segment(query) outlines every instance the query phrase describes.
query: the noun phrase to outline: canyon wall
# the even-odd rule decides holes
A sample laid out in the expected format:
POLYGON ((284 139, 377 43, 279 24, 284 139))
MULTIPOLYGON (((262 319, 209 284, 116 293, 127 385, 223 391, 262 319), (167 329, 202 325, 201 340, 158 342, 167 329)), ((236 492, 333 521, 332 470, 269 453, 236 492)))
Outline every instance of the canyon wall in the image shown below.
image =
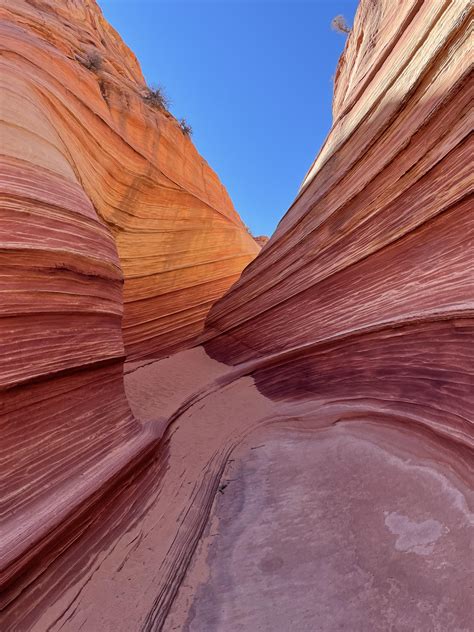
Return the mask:
POLYGON ((2 581, 18 575, 49 545, 49 536, 57 542, 57 529, 69 528, 65 518, 94 500, 94 495, 157 439, 157 429, 143 428, 131 413, 123 387, 123 358, 157 357, 192 343, 211 304, 232 284, 259 249, 240 220, 222 184, 168 111, 150 106, 147 89, 136 58, 107 23, 94 0, 8 0, 0 6, 1 64, 1 232, 0 405, 1 455, 2 581))
POLYGON ((58 2, 9 0, 2 5, 2 188, 2 268, 4 283, 1 326, 1 483, 0 628, 6 631, 181 630, 219 632, 228 629, 341 629, 468 629, 472 618, 469 545, 472 541, 473 437, 473 298, 470 106, 472 99, 469 41, 471 20, 469 0, 362 0, 335 77, 334 123, 293 204, 262 251, 202 323, 210 304, 225 291, 258 250, 217 180, 169 113, 151 108, 137 62, 90 0, 58 2), (155 358, 197 341, 203 345, 154 362, 155 358), (101 53, 98 68, 90 51, 101 53))
POLYGON ((8 119, 2 135, 8 156, 59 173, 60 163, 65 165, 60 175, 79 184, 100 220, 114 237, 124 278, 124 300, 123 336, 127 357, 135 359, 165 355, 175 349, 188 346, 201 330, 204 318, 210 306, 237 278, 259 249, 244 227, 223 186, 169 112, 152 105, 136 58, 103 17, 94 0, 57 2, 20 0, 4 2, 2 6, 2 59, 6 98, 3 103, 8 119))
POLYGON ((268 244, 226 296, 214 305, 207 319, 206 348, 216 359, 235 364, 255 361, 262 367, 254 375, 263 394, 281 399, 314 398, 366 402, 368 407, 387 406, 397 418, 420 422, 462 444, 472 442, 472 387, 474 270, 472 245, 473 223, 471 194, 472 119, 469 110, 473 95, 470 77, 470 2, 459 0, 452 2, 367 2, 362 2, 335 77, 334 122, 328 138, 304 180, 300 192, 268 244))

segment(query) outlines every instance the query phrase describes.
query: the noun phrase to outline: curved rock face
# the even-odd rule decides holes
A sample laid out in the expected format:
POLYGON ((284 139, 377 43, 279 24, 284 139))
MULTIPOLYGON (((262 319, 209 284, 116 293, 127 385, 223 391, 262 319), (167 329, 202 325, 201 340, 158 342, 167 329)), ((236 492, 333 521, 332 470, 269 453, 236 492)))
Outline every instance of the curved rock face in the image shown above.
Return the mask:
POLYGON ((47 1, 7 0, 2 7, 2 58, 7 75, 12 72, 16 77, 7 87, 7 107, 14 122, 21 124, 21 130, 9 126, 5 133, 8 146, 20 147, 27 144, 30 152, 38 153, 36 162, 45 168, 55 169, 59 160, 67 163, 68 175, 74 178, 114 236, 125 281, 123 333, 127 356, 134 359, 164 355, 177 348, 189 345, 202 328, 203 321, 211 304, 227 290, 258 251, 258 247, 247 233, 223 186, 170 114, 151 104, 143 77, 135 57, 103 18, 95 0, 56 2, 47 1), (49 128, 48 146, 40 146, 38 138, 47 124, 49 128), (41 125, 35 111, 41 112, 41 125))
POLYGON ((213 307, 207 320, 207 348, 216 358, 235 364, 261 357, 257 383, 266 395, 281 398, 357 398, 386 403, 400 418, 411 413, 420 421, 460 442, 469 442, 472 437, 468 420, 472 407, 471 391, 473 282, 472 249, 473 216, 469 193, 472 148, 470 134, 469 103, 472 98, 468 49, 469 3, 362 2, 336 75, 333 129, 304 181, 298 196, 259 258, 250 265, 229 293, 213 307))
POLYGON ((131 414, 123 386, 123 361, 126 354, 132 358, 162 355, 177 347, 189 345, 200 330, 209 305, 227 289, 258 250, 232 206, 225 189, 170 114, 150 107, 138 61, 103 18, 95 1, 6 0, 0 8, 1 57, 1 237, 0 401, 1 461, 0 467, 2 540, 0 562, 2 587, 9 601, 20 588, 12 581, 22 577, 25 568, 34 569, 45 550, 61 547, 62 532, 79 528, 86 512, 122 471, 153 445, 159 433, 156 426, 143 427, 131 414))
MULTIPOLYGON (((192 329, 187 313, 170 307, 170 320, 156 319, 139 266, 157 253, 141 240, 165 227, 178 190, 202 219, 218 207, 201 200, 199 178, 183 157, 181 181, 146 161, 143 115, 156 122, 162 155, 194 151, 170 117, 147 110, 136 91, 141 82, 135 61, 89 2, 55 4, 48 19, 46 2, 9 3, 4 34, 11 51, 1 56, 10 106, 5 109, 4 219, 9 239, 1 255, 8 289, 2 335, 7 361, 2 368, 2 535, 0 629, 17 630, 222 632, 240 629, 270 632, 355 630, 467 630, 472 627, 473 423, 473 222, 468 201, 470 142, 469 1, 439 2, 416 0, 362 0, 336 75, 333 126, 294 203, 269 242, 228 293, 211 308, 200 345, 158 361, 142 360, 126 362, 123 393, 120 262, 143 300, 125 302, 125 339, 132 359, 148 355, 146 339, 158 354, 183 344, 192 329), (72 75, 77 53, 62 32, 73 15, 74 41, 106 51, 103 74, 84 70, 80 93, 72 75), (163 215, 152 224, 153 191, 169 192, 163 215), (44 69, 50 56, 60 59, 53 82, 44 69), (105 129, 100 148, 89 131, 105 129), (127 138, 117 159, 116 140, 127 138), (130 101, 125 114, 120 94, 130 101)), ((245 248, 248 237, 230 208, 210 223, 245 248)), ((165 288, 183 277, 160 275, 165 288)), ((182 287, 167 298, 182 301, 182 287)))
MULTIPOLYGON (((100 464, 107 453, 119 453, 126 442, 136 440, 142 430, 130 412, 123 388, 122 370, 124 350, 121 331, 123 278, 113 238, 94 210, 69 162, 65 146, 34 94, 27 77, 16 69, 17 56, 10 52, 1 55, 2 106, 1 211, 1 261, 2 279, 0 333, 1 348, 0 391, 1 466, 0 470, 2 542, 0 560, 2 586, 12 577, 19 574, 44 546, 65 515, 79 505, 82 499, 106 480, 100 464), (73 482, 80 484, 72 493, 73 482)), ((10 24, 2 26, 2 44, 15 29, 10 24)))

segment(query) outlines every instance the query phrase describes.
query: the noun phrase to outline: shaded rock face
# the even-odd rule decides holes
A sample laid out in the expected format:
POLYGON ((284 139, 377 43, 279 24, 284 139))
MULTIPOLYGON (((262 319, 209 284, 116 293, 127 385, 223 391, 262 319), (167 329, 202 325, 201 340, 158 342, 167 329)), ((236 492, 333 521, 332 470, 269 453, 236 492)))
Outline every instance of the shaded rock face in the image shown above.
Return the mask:
POLYGON ((403 420, 410 416, 457 441, 471 441, 472 386, 473 327, 472 204, 468 198, 472 149, 468 111, 472 93, 468 55, 469 3, 371 2, 362 2, 336 74, 333 126, 327 140, 305 178, 297 198, 259 257, 249 266, 230 292, 213 307, 207 319, 207 350, 217 359, 235 364, 260 358, 261 368, 254 374, 261 392, 276 398, 364 399, 368 406, 382 404, 403 420))
POLYGON ((0 255, 7 288, 1 334, 5 360, 1 373, 1 472, 0 629, 9 630, 232 632, 238 630, 331 632, 344 626, 356 632, 469 630, 472 626, 473 424, 473 321, 472 214, 468 203, 470 142, 469 1, 362 0, 336 74, 333 126, 295 201, 274 234, 232 289, 211 308, 199 346, 155 362, 146 356, 166 353, 196 339, 206 310, 203 292, 237 277, 227 267, 259 249, 235 215, 223 191, 170 116, 145 106, 140 94, 143 82, 135 60, 90 1, 53 3, 37 0, 3 4, 2 40, 9 50, 0 56, 6 87, 2 191, 7 242, 0 255), (90 69, 92 59, 83 57, 91 46, 102 53, 102 67, 90 69), (193 253, 201 252, 206 262, 190 273, 193 253), (186 244, 180 267, 174 258, 186 244))

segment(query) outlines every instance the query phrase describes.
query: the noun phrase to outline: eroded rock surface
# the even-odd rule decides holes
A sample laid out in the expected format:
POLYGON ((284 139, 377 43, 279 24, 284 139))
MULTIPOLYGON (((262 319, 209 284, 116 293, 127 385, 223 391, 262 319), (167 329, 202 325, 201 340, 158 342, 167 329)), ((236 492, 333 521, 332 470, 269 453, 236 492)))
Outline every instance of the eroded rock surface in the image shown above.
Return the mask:
POLYGON ((1 158, 0 261, 1 265, 0 322, 0 474, 2 534, 0 564, 3 603, 8 603, 43 570, 49 551, 56 557, 76 527, 75 538, 95 516, 90 509, 100 495, 153 446, 163 427, 157 413, 154 424, 144 427, 132 416, 123 386, 123 359, 157 357, 191 343, 200 332, 209 306, 228 288, 259 249, 242 224, 222 184, 169 113, 150 106, 146 85, 135 57, 105 20, 94 0, 5 0, 0 6, 1 158))
MULTIPOLYGON (((470 2, 362 0, 336 75, 333 126, 294 203, 259 256, 209 314, 200 345, 157 362, 140 354, 147 335, 137 319, 130 360, 125 367, 125 398, 122 385, 120 266, 114 243, 102 220, 111 225, 121 258, 121 237, 132 247, 132 232, 113 229, 128 224, 120 212, 114 222, 94 196, 97 174, 69 167, 61 151, 47 168, 62 186, 32 187, 33 209, 45 198, 40 222, 26 224, 43 263, 58 235, 58 223, 48 223, 52 213, 61 217, 62 249, 75 294, 55 292, 50 304, 77 302, 93 327, 77 326, 86 341, 70 338, 58 351, 46 335, 42 353, 31 319, 25 318, 31 343, 4 374, 14 382, 24 380, 32 391, 12 390, 12 411, 24 406, 23 392, 33 393, 27 415, 8 428, 5 471, 15 473, 8 491, 7 536, 20 543, 23 525, 35 526, 36 499, 43 500, 56 522, 44 523, 44 537, 36 548, 24 542, 20 558, 10 557, 2 599, 2 630, 17 630, 245 632, 334 631, 344 626, 354 631, 470 632, 472 626, 473 420, 473 273, 471 240, 469 105, 472 98, 469 61, 470 2), (50 362, 66 368, 48 392, 36 379, 50 362), (94 472, 95 487, 74 474, 82 458, 103 468, 94 472), (69 368, 93 351, 98 355, 93 367, 69 374, 69 368), (44 476, 21 488, 33 459, 44 476), (48 415, 49 397, 57 397, 56 415, 48 415), (66 511, 70 498, 81 505, 81 512, 66 511), (57 480, 57 496, 46 492, 49 480, 57 480), (69 235, 78 233, 81 239, 73 250, 69 235), (72 400, 70 379, 78 381, 72 400)), ((9 282, 24 285, 24 313, 37 309, 29 288, 44 291, 56 276, 38 270, 19 254, 9 282)), ((119 47, 114 70, 133 83, 136 66, 128 50, 119 47)), ((149 114, 159 118, 170 151, 183 140, 165 115, 149 114)), ((17 185, 18 167, 10 178, 12 204, 23 208, 27 184, 17 185)), ((60 128, 62 143, 76 145, 67 114, 60 128)), ((85 22, 93 33, 110 33, 103 21, 85 22)), ((115 197, 108 179, 95 195, 109 199, 115 197)), ((93 94, 98 78, 87 71, 85 83, 93 94)), ((83 11, 92 4, 67 2, 68 11, 83 11)), ((54 146, 49 117, 40 128, 54 146)), ((89 138, 77 160, 90 161, 89 138)), ((110 97, 110 116, 117 116, 117 93, 110 97)), ((134 207, 146 213, 151 194, 134 207)), ((45 111, 43 102, 34 106, 38 122, 45 111)), ((36 12, 31 3, 18 3, 23 11, 36 12)), ((36 167, 23 178, 35 182, 36 167)), ((137 96, 129 108, 144 106, 137 96)))
MULTIPOLYGON (((1 6, 2 30, 2 79, 4 87, 2 137, 2 153, 37 173, 36 177, 53 196, 59 185, 47 181, 41 169, 57 180, 79 184, 84 199, 113 236, 125 281, 123 291, 124 310, 123 335, 128 358, 157 357, 189 344, 201 330, 204 318, 211 304, 227 290, 258 251, 258 246, 247 232, 222 184, 169 113, 152 104, 137 59, 103 17, 95 1, 6 0, 1 6)), ((100 259, 100 245, 89 243, 100 259)))
POLYGON ((254 238, 257 243, 260 247, 262 247, 268 243, 269 239, 269 237, 264 235, 262 235, 254 238))
POLYGON ((466 553, 470 547, 474 517, 464 500, 470 491, 438 461, 435 468, 430 461, 437 454, 423 436, 411 433, 409 448, 397 426, 350 421, 317 431, 317 416, 254 434, 235 451, 223 477, 225 488, 217 496, 211 519, 164 629, 191 632, 233 630, 328 632, 347 628, 359 632, 367 630, 470 630, 472 613, 468 591, 462 588, 466 578, 466 553))
POLYGON ((474 227, 470 195, 472 142, 469 103, 472 98, 468 36, 470 32, 470 2, 362 2, 336 74, 333 126, 327 140, 306 177, 297 198, 265 248, 228 293, 212 309, 207 320, 206 348, 215 358, 229 363, 256 362, 253 374, 262 393, 282 400, 297 399, 365 400, 368 408, 382 407, 403 421, 408 417, 461 444, 472 445, 473 293, 474 278, 472 239, 474 227))

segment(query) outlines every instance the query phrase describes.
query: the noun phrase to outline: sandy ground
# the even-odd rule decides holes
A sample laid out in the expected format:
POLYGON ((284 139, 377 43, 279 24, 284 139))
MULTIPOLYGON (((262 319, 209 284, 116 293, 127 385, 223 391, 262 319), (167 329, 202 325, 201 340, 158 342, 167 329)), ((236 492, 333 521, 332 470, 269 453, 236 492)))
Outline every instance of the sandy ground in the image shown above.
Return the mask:
POLYGON ((133 412, 136 417, 145 423, 158 417, 167 418, 190 396, 207 385, 211 385, 216 378, 228 372, 230 367, 209 357, 201 346, 181 352, 158 361, 127 362, 124 366, 124 379, 126 394, 133 412))

